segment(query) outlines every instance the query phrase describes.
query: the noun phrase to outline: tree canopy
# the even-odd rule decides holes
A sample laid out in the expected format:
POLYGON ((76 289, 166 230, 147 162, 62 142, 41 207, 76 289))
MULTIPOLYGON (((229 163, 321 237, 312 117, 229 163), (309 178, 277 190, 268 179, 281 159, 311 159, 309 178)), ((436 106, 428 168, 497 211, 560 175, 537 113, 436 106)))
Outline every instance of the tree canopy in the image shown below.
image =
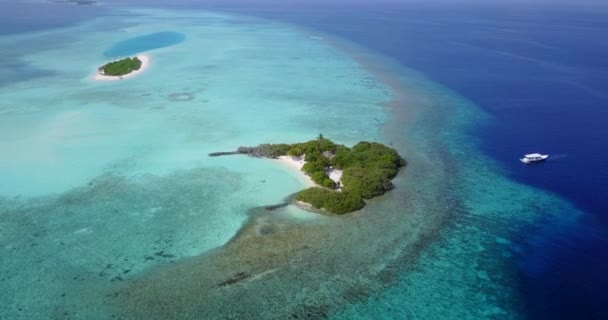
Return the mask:
POLYGON ((120 60, 108 63, 101 67, 100 70, 102 70, 104 75, 113 76, 120 76, 128 74, 132 72, 141 68, 142 62, 136 57, 131 58, 127 58, 120 60))

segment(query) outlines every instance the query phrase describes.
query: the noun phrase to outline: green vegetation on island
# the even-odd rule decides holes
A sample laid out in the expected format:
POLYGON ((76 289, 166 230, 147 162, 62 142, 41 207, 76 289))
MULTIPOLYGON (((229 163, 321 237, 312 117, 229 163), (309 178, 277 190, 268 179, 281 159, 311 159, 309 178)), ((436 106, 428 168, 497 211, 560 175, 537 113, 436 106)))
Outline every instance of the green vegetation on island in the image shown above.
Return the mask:
POLYGON ((337 144, 319 134, 318 139, 302 143, 290 144, 264 144, 254 148, 242 147, 236 152, 256 156, 274 158, 285 155, 296 157, 305 157, 306 163, 302 169, 319 187, 310 188, 297 194, 295 199, 309 204, 315 208, 322 209, 338 214, 348 213, 363 208, 365 204, 364 199, 369 199, 383 194, 394 187, 391 181, 398 173, 400 168, 405 166, 406 162, 394 149, 379 143, 362 141, 351 148, 337 144), (339 186, 326 174, 330 168, 342 170, 341 182, 339 186))
POLYGON ((295 199, 308 204, 317 209, 324 209, 332 213, 339 214, 343 214, 355 211, 361 209, 365 206, 364 200, 358 195, 354 193, 346 191, 342 191, 342 192, 319 187, 314 187, 302 191, 297 194, 295 199))
POLYGON ((111 62, 99 68, 99 70, 103 75, 112 76, 122 76, 128 74, 132 72, 140 69, 142 64, 141 60, 136 57, 131 58, 127 58, 120 60, 111 62))

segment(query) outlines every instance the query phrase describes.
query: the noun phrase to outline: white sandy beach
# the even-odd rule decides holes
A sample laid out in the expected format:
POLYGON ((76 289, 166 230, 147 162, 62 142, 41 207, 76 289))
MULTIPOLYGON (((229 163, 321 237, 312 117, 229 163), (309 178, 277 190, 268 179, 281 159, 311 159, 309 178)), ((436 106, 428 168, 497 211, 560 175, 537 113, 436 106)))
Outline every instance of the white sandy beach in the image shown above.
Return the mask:
POLYGON ((136 56, 142 63, 140 69, 134 71, 128 74, 121 76, 110 76, 104 75, 98 72, 93 76, 93 79, 99 81, 111 81, 122 80, 134 77, 142 73, 149 68, 151 61, 150 57, 146 55, 141 54, 136 56))
POLYGON ((302 159, 304 158, 298 158, 290 156, 281 156, 276 159, 276 160, 285 165, 291 168, 296 170, 301 176, 305 182, 307 186, 311 186, 311 187, 316 185, 308 175, 307 175, 301 170, 305 163, 307 163, 302 159))
MULTIPOLYGON (((307 185, 312 186, 317 186, 308 175, 305 174, 302 170, 302 168, 306 162, 303 157, 281 156, 276 159, 280 162, 291 168, 295 169, 303 178, 307 185)), ((327 171, 328 176, 335 182, 338 183, 341 181, 342 174, 342 170, 335 169, 331 169, 327 171)))

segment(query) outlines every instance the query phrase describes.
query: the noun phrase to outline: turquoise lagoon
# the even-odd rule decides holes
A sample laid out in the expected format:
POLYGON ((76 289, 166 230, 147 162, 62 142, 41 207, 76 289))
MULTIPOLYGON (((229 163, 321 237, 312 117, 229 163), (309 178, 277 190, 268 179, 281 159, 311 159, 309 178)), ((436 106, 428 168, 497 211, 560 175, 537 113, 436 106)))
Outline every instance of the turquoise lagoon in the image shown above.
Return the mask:
POLYGON ((175 45, 184 41, 185 39, 185 35, 177 32, 163 31, 134 37, 119 42, 115 44, 110 48, 104 52, 105 56, 113 58, 129 56, 135 55, 139 53, 175 45))
POLYGON ((354 45, 313 31, 266 20, 218 13, 140 10, 99 18, 75 27, 0 38, 1 45, 17 54, 39 75, 0 86, 0 196, 0 238, 2 246, 0 318, 89 319, 180 319, 249 318, 422 319, 475 318, 518 319, 523 314, 511 274, 515 239, 521 230, 547 224, 556 216, 573 217, 574 209, 549 194, 513 183, 477 151, 476 142, 466 132, 472 125, 488 121, 488 117, 468 101, 413 72, 354 45), (259 208, 279 203, 305 186, 299 175, 273 161, 243 157, 207 157, 208 153, 267 142, 294 142, 314 138, 320 133, 345 145, 368 139, 391 144, 405 155, 411 165, 395 180, 397 188, 359 212, 342 217, 320 217, 289 206, 270 211, 259 208), (145 51, 152 59, 151 68, 133 79, 96 83, 91 77, 112 50, 130 54, 145 51), (169 41, 150 47, 150 37, 169 33, 169 41))

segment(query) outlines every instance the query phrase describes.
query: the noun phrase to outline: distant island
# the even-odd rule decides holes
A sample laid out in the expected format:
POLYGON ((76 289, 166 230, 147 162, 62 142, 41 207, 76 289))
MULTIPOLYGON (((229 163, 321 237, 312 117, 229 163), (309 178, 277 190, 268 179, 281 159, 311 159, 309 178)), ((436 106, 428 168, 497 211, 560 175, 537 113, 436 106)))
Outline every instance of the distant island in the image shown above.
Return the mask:
POLYGON ((122 76, 128 74, 141 68, 142 62, 137 56, 132 58, 127 58, 120 60, 111 62, 106 64, 98 69, 100 73, 104 75, 113 76, 122 76))
POLYGON ((149 57, 145 55, 137 55, 139 56, 125 58, 120 60, 110 62, 98 68, 98 72, 94 78, 96 80, 122 80, 134 76, 143 71, 149 66, 149 57))
POLYGON ((350 148, 335 143, 319 134, 317 139, 302 143, 290 144, 263 144, 256 147, 239 147, 235 152, 222 152, 209 154, 215 156, 235 154, 244 154, 252 156, 283 160, 294 164, 312 180, 316 186, 309 188, 298 193, 295 197, 298 205, 307 206, 337 214, 343 214, 358 210, 365 206, 365 200, 381 195, 390 190, 394 187, 391 181, 407 163, 394 149, 379 143, 362 141, 350 148))

